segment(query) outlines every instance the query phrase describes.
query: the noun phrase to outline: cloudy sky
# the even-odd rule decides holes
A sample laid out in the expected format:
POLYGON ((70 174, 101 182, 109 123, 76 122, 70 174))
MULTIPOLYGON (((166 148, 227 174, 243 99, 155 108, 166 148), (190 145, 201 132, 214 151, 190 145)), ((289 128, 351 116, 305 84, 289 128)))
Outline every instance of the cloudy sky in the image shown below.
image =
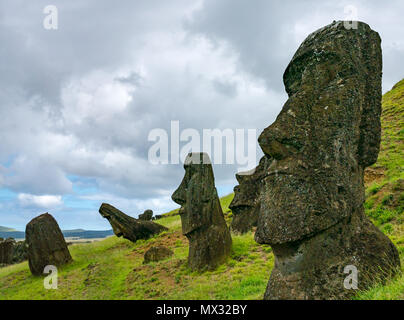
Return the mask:
MULTIPOLYGON (((0 182, 0 225, 24 230, 26 223, 39 214, 48 211, 54 215, 62 228, 110 229, 109 225, 98 213, 99 204, 107 202, 134 216, 150 208, 157 214, 178 207, 169 199, 185 173, 181 164, 154 165, 148 160, 148 153, 154 142, 148 140, 149 133, 156 128, 166 129, 170 138, 170 122, 177 119, 181 130, 192 128, 202 133, 202 129, 256 129, 258 134, 275 119, 287 97, 282 82, 282 73, 299 45, 309 33, 336 20, 346 19, 356 12, 359 20, 366 22, 381 35, 384 58, 383 92, 387 91, 404 76, 404 24, 402 20, 404 5, 403 0, 373 1, 352 1, 186 0, 109 1, 105 0, 0 0, 0 182), (44 8, 51 4, 58 9, 58 29, 44 29, 44 8)), ((214 165, 217 189, 220 195, 228 194, 236 183, 234 177, 239 165, 214 165)), ((257 163, 261 153, 257 147, 257 163)))

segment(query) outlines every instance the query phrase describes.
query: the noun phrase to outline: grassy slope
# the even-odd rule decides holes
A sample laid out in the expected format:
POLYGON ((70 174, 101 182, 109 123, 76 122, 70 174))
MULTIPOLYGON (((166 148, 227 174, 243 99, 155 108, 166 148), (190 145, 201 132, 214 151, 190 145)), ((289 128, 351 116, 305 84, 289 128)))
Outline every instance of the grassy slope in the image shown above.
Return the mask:
MULTIPOLYGON (((365 208, 368 215, 372 220, 383 232, 389 236, 396 245, 400 253, 402 266, 404 271, 404 156, 404 151, 403 147, 404 139, 404 79, 392 87, 394 88, 383 96, 382 131, 382 136, 381 149, 377 163, 367 170, 366 169, 365 179, 367 187, 366 192, 367 199, 365 203, 365 208)), ((386 285, 378 285, 373 289, 359 295, 359 299, 404 299, 404 276, 400 276, 386 285)))
MULTIPOLYGON (((256 244, 251 233, 241 236, 233 235, 233 253, 228 262, 212 272, 193 273, 186 266, 188 247, 187 239, 181 235, 181 225, 177 210, 173 210, 158 222, 170 228, 170 230, 154 238, 134 244, 126 240, 114 237, 95 243, 74 245, 69 248, 75 262, 59 269, 59 290, 43 290, 43 278, 31 276, 26 262, 0 269, 0 299, 261 299, 274 261, 270 246, 256 244), (174 256, 166 260, 143 266, 143 253, 153 244, 163 244, 173 249, 174 256)), ((367 194, 366 211, 373 221, 377 225, 393 240, 399 249, 401 257, 404 257, 403 198, 403 136, 404 80, 395 86, 394 90, 384 95, 382 123, 383 127, 382 149, 377 163, 366 172, 367 194)), ((404 299, 404 277, 400 276, 388 283, 359 294, 357 299, 404 299)), ((231 216, 228 206, 232 199, 233 193, 221 199, 223 210, 227 217, 231 216)))
MULTIPOLYGON (((273 257, 270 246, 258 245, 253 239, 253 233, 233 237, 233 252, 230 259, 216 270, 212 272, 196 273, 189 270, 186 265, 186 260, 188 253, 188 241, 181 233, 181 225, 179 215, 159 219, 160 223, 170 228, 169 231, 146 241, 139 241, 134 244, 128 241, 114 236, 93 244, 84 244, 74 245, 69 248, 75 261, 59 270, 58 290, 43 290, 43 278, 31 276, 26 262, 0 269, 0 299, 261 299, 273 264, 273 257), (174 257, 159 262, 143 265, 143 254, 151 245, 162 244, 174 249, 174 257)), ((223 207, 230 203, 232 195, 223 198, 223 207)))

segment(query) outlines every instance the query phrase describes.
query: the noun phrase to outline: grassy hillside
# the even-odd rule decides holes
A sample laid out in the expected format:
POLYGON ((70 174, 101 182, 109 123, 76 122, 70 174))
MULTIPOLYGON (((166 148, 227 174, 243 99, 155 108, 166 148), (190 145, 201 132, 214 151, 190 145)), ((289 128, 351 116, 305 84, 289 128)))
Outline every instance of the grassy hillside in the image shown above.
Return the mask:
MULTIPOLYGON (((169 231, 146 241, 139 241, 135 244, 113 236, 102 241, 90 244, 81 244, 69 246, 74 262, 60 269, 59 274, 59 290, 43 290, 43 278, 31 276, 26 262, 0 269, 0 299, 261 299, 263 295, 274 261, 270 246, 259 245, 254 241, 252 232, 242 236, 233 235, 233 252, 228 262, 212 272, 196 273, 189 270, 186 265, 188 250, 188 241, 181 233, 181 225, 177 210, 173 210, 157 222, 169 227, 169 231), (150 246, 160 244, 170 247, 174 252, 174 256, 158 263, 143 265, 143 254, 150 246)), ((403 181, 404 80, 383 96, 382 135, 382 144, 378 162, 365 172, 367 200, 365 204, 366 212, 376 225, 391 238, 398 248, 404 265, 404 250, 403 181)), ((404 276, 399 276, 386 284, 381 284, 365 292, 359 293, 356 299, 404 299, 404 276)), ((233 193, 220 200, 227 220, 231 219, 231 212, 228 207, 233 197, 233 193)))
MULTIPOLYGON (((186 260, 188 253, 188 241, 181 233, 180 217, 177 215, 164 218, 157 222, 169 227, 169 231, 146 241, 139 241, 134 244, 129 241, 115 237, 111 237, 99 242, 91 244, 80 244, 69 246, 74 262, 59 270, 58 290, 43 290, 43 278, 31 276, 26 262, 0 269, 0 299, 261 299, 271 270, 273 266, 273 257, 270 246, 258 245, 253 239, 253 233, 233 237, 233 252, 230 259, 216 270, 212 272, 196 273, 189 270, 186 265, 186 260), (160 244, 173 248, 174 256, 164 261, 143 265, 143 254, 150 246, 160 244)), ((228 206, 232 198, 232 195, 223 198, 223 204, 228 206)))
MULTIPOLYGON (((365 174, 366 190, 366 197, 365 208, 366 212, 371 219, 383 232, 389 236, 396 245, 400 253, 403 269, 404 271, 404 154, 403 146, 404 140, 404 79, 394 86, 391 91, 387 92, 383 97, 382 128, 382 135, 381 150, 376 164, 366 170, 365 174)), ((380 285, 369 291, 360 295, 359 298, 368 299, 404 299, 404 276, 402 276, 384 286, 380 285)))

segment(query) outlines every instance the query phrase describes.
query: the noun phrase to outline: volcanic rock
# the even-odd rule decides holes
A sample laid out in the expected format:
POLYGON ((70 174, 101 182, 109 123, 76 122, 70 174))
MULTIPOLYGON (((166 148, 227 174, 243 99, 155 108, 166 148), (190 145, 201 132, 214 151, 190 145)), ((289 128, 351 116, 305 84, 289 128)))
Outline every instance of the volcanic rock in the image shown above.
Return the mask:
POLYGON ((173 255, 173 251, 163 246, 154 246, 149 249, 148 249, 144 255, 144 264, 151 262, 155 262, 158 261, 163 260, 173 255))

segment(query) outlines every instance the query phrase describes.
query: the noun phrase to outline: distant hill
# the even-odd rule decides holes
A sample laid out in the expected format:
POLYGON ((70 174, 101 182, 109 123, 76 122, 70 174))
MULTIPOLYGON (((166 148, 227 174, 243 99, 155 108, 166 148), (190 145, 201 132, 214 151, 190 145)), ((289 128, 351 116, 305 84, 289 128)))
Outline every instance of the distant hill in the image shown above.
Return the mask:
POLYGON ((0 232, 4 232, 17 231, 14 229, 2 226, 0 226, 0 232))
MULTIPOLYGON (((75 237, 81 239, 86 239, 105 238, 114 234, 112 230, 100 230, 102 231, 95 230, 91 230, 75 229, 73 230, 62 230, 62 232, 65 238, 75 237)), ((5 238, 24 239, 25 237, 25 232, 21 231, 16 231, 10 228, 5 228, 6 230, 10 230, 12 231, 8 231, 0 230, 0 238, 5 238)))

